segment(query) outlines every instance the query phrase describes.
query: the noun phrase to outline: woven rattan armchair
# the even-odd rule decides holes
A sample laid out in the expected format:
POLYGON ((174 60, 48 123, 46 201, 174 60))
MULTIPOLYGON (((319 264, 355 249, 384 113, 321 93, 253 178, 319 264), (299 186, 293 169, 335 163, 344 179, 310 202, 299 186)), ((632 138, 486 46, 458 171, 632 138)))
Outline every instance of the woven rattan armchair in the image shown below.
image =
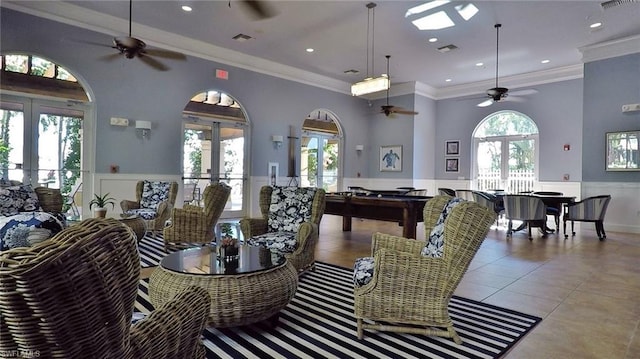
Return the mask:
MULTIPOLYGON (((441 336, 451 338, 458 344, 463 343, 454 329, 448 310, 449 301, 481 244, 485 238, 496 214, 491 210, 474 202, 463 201, 451 209, 444 223, 442 256, 438 258, 426 256, 422 254, 426 241, 410 239, 379 233, 374 234, 372 242, 373 272, 368 283, 354 286, 354 310, 357 321, 357 335, 361 340, 365 329, 441 336)), ((452 196, 436 196, 426 203, 424 210, 425 233, 428 237, 452 196)))
POLYGON ((190 358, 204 358, 205 350, 200 339, 210 307, 210 297, 203 288, 189 287, 144 319, 132 325, 131 321, 139 285, 140 263, 135 236, 128 227, 114 219, 88 219, 66 229, 51 238, 32 247, 11 249, 0 254, 0 353, 9 357, 31 357, 69 359, 80 358, 122 358, 127 359, 190 358))
POLYGON ((178 190, 178 186, 177 182, 149 181, 146 180, 142 181, 138 181, 136 185, 136 200, 123 200, 120 204, 124 215, 137 216, 143 219, 146 223, 147 231, 151 232, 154 236, 163 230, 165 223, 170 217, 172 208, 174 207, 178 190))
POLYGON ((181 208, 174 208, 172 211, 170 224, 164 228, 163 233, 165 249, 170 250, 187 247, 196 244, 210 244, 214 238, 214 228, 226 205, 232 189, 224 183, 220 182, 208 186, 204 189, 203 196, 203 201, 204 207, 186 204, 181 208))
POLYGON ((318 230, 320 221, 324 213, 325 205, 325 190, 318 188, 278 187, 264 186, 260 189, 259 205, 263 218, 245 218, 240 221, 241 232, 249 245, 258 245, 282 252, 290 263, 300 272, 310 269, 314 270, 315 258, 315 249, 318 239, 318 230), (292 211, 285 211, 293 208, 297 208, 292 211))

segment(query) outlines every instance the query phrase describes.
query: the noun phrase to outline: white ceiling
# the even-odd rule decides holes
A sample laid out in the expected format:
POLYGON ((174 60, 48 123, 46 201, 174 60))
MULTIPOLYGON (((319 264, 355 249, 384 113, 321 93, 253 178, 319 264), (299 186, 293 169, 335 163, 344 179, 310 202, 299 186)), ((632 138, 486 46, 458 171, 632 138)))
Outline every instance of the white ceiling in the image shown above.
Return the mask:
MULTIPOLYGON (((496 35, 494 24, 501 22, 499 76, 507 78, 531 73, 548 72, 577 67, 583 63, 580 48, 613 40, 640 35, 640 2, 628 3, 604 10, 598 1, 473 1, 479 10, 477 15, 466 22, 456 14, 453 6, 462 2, 454 2, 442 7, 457 23, 455 27, 434 31, 418 31, 405 16, 407 9, 424 2, 418 1, 376 1, 375 16, 375 50, 373 75, 387 72, 384 55, 390 54, 392 83, 419 82, 444 94, 449 89, 461 89, 471 84, 491 85, 495 77, 496 35), (438 52, 437 47, 454 44, 459 49, 446 53, 438 52), (604 24, 600 30, 590 30, 589 25, 597 21, 604 24), (432 44, 426 40, 436 36, 439 40, 432 44), (547 65, 540 62, 545 59, 551 60, 547 65), (480 67, 475 66, 479 62, 485 63, 480 67)), ((254 20, 239 1, 206 1, 163 1, 133 0, 133 35, 153 45, 176 49, 189 53, 213 51, 211 58, 227 63, 240 62, 245 67, 260 68, 264 63, 255 57, 268 60, 267 64, 278 63, 349 84, 363 79, 367 71, 367 1, 268 1, 278 14, 266 20, 254 20), (231 38, 240 33, 252 36, 251 40, 239 42, 231 38), (186 3, 195 9, 188 14, 179 8, 186 3), (359 70, 360 74, 344 74, 349 69, 359 70), (308 47, 316 49, 313 53, 305 52, 308 47), (244 59, 242 53, 253 56, 244 59), (176 37, 166 33, 181 35, 176 37)), ((111 0, 107 1, 2 1, 3 6, 44 16, 55 14, 54 18, 103 32, 111 36, 128 34, 129 1, 111 0)), ((172 60, 162 60, 170 67, 172 60)), ((114 50, 104 47, 105 54, 114 50)))

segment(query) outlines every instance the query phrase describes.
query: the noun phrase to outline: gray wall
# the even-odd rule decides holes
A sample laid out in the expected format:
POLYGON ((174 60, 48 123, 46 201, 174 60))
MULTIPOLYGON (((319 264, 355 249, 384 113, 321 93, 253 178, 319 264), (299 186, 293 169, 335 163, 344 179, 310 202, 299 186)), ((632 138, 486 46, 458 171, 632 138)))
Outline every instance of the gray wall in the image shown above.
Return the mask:
MULTIPOLYGON (((538 126, 540 142, 539 161, 539 181, 562 181, 564 174, 570 174, 570 181, 581 181, 582 177, 582 105, 583 79, 577 79, 555 83, 532 86, 540 92, 525 97, 525 102, 515 102, 507 101, 494 104, 488 107, 480 108, 476 106, 482 99, 465 97, 438 101, 436 105, 436 115, 437 121, 435 131, 437 135, 435 142, 435 178, 440 179, 456 179, 460 177, 470 179, 472 135, 476 127, 484 118, 497 111, 508 110, 518 111, 530 117, 538 126), (460 140, 460 173, 445 173, 444 154, 444 144, 445 140, 460 140), (563 151, 563 144, 570 144, 571 151, 563 151)), ((512 87, 509 91, 518 91, 512 87)))
POLYGON ((585 86, 584 97, 584 119, 583 136, 585 145, 582 156, 584 164, 583 169, 583 181, 604 182, 640 182, 640 171, 626 172, 606 172, 605 167, 605 132, 633 130, 640 130, 640 112, 623 113, 621 109, 623 104, 640 103, 640 53, 586 63, 584 71, 585 86))
MULTIPOLYGON (((371 112, 366 100, 327 90, 189 56, 185 62, 168 60, 164 61, 172 70, 165 72, 156 71, 137 60, 116 59, 110 62, 98 60, 101 56, 113 53, 113 49, 82 43, 78 41, 111 44, 112 37, 3 8, 1 14, 1 34, 0 49, 2 53, 17 52, 39 55, 65 67, 81 78, 94 94, 97 109, 95 171, 106 174, 111 164, 118 164, 122 173, 180 174, 181 111, 192 96, 205 90, 221 90, 231 95, 242 104, 251 123, 251 174, 255 176, 267 176, 267 162, 276 161, 281 163, 281 173, 286 173, 287 147, 275 150, 271 141, 271 134, 289 135, 289 125, 295 125, 299 132, 303 120, 313 109, 322 108, 335 112, 341 123, 345 137, 344 177, 357 177, 355 144, 364 144, 366 148, 377 148, 378 142, 370 143, 370 139, 385 131, 377 125, 392 127, 392 122, 383 121, 379 114, 371 112), (132 127, 126 128, 111 126, 109 120, 113 116, 154 122, 150 140, 143 140, 138 137, 132 127), (213 72, 217 67, 229 70, 229 81, 216 79, 213 72)), ((412 158, 412 142, 410 137, 400 135, 391 142, 404 145, 406 158, 412 158)), ((365 167, 360 170, 362 177, 376 176, 380 173, 365 167)), ((410 166, 401 176, 411 176, 410 166)))

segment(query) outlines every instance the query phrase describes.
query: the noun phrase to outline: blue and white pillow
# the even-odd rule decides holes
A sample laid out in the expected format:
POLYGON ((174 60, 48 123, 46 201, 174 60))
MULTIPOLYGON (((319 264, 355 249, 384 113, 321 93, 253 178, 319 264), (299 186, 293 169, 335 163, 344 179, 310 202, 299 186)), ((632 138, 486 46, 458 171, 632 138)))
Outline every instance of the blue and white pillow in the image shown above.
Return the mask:
POLYGON ((423 256, 435 258, 440 258, 443 256, 444 244, 444 231, 446 218, 455 206, 465 201, 464 199, 455 197, 449 200, 444 207, 435 225, 431 231, 428 239, 424 247, 421 252, 423 256))
POLYGON ((303 188, 293 187, 274 187, 272 192, 268 220, 268 232, 296 232, 301 224, 310 220, 312 212, 313 201, 316 193, 316 188, 307 187, 303 188))
POLYGON ((0 217, 0 251, 18 247, 29 247, 50 238, 62 230, 66 226, 63 214, 56 214, 36 211, 34 212, 23 212, 7 217, 0 217))
POLYGON ((38 198, 33 188, 30 184, 23 184, 23 185, 0 187, 0 215, 5 216, 9 216, 14 215, 20 212, 40 211, 40 206, 38 198))
POLYGON ((149 181, 145 180, 143 186, 143 190, 140 202, 140 208, 149 209, 156 211, 160 203, 169 199, 169 193, 171 182, 156 181, 149 181))

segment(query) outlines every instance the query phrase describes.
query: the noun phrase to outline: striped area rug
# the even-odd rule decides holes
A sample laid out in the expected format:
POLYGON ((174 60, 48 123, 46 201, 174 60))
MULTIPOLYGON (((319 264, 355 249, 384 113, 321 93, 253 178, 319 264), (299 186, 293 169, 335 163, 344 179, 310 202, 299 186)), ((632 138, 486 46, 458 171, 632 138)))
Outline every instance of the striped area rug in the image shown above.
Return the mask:
MULTIPOLYGON (((505 354, 515 343, 540 322, 541 318, 459 297, 453 297, 449 308, 456 329, 464 343, 458 346, 450 339, 407 334, 366 331, 363 341, 356 338, 356 323, 353 312, 352 270, 321 263, 317 263, 315 272, 308 272, 300 277, 298 289, 291 303, 281 312, 278 327, 271 328, 265 324, 258 324, 237 328, 205 329, 204 342, 207 349, 207 358, 449 358, 498 358, 505 354)), ((136 310, 146 313, 152 308, 148 296, 148 281, 141 280, 136 310)))
POLYGON ((148 234, 143 237, 143 239, 138 243, 138 247, 141 261, 141 266, 142 268, 157 266, 162 258, 168 254, 164 249, 163 239, 161 235, 158 235, 154 238, 148 234))

